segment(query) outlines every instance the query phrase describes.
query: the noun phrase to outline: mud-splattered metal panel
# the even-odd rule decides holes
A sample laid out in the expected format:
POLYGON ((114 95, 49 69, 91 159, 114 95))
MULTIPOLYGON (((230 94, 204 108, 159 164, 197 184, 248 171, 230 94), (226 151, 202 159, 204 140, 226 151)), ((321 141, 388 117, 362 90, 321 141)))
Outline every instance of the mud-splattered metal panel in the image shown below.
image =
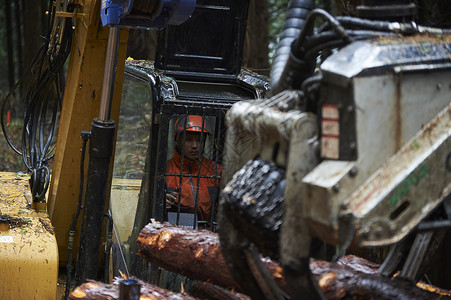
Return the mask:
POLYGON ((401 149, 397 154, 392 157, 364 184, 351 195, 346 212, 351 213, 354 218, 359 243, 363 246, 377 246, 391 244, 397 242, 403 238, 443 201, 451 192, 451 168, 449 167, 451 154, 451 104, 449 104, 439 115, 430 122, 401 149))
POLYGON ((0 275, 1 288, 0 293, 0 299, 56 299, 58 268, 58 250, 53 228, 46 211, 39 212, 31 208, 31 196, 28 185, 28 177, 15 173, 0 172, 0 264, 2 268, 0 275))

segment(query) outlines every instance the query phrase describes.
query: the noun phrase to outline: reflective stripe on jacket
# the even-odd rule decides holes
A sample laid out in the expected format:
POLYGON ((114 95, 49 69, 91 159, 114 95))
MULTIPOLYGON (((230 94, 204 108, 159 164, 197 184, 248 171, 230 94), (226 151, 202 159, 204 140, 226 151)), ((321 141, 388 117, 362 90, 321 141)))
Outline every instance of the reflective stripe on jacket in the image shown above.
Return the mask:
MULTIPOLYGON (((198 184, 198 160, 192 161, 184 158, 183 163, 183 175, 191 175, 182 177, 182 184, 180 189, 180 176, 181 162, 181 155, 176 150, 173 157, 167 161, 167 173, 174 173, 178 175, 166 175, 166 187, 175 190, 179 195, 177 199, 181 198, 181 206, 189 207, 191 208, 188 212, 194 213, 194 200, 197 194, 198 204, 198 220, 203 221, 210 221, 211 213, 212 199, 216 203, 216 199, 220 185, 220 179, 210 178, 200 178, 199 183, 199 191, 197 192, 198 184)), ((222 176, 222 166, 203 156, 201 162, 200 175, 207 176, 222 176)))

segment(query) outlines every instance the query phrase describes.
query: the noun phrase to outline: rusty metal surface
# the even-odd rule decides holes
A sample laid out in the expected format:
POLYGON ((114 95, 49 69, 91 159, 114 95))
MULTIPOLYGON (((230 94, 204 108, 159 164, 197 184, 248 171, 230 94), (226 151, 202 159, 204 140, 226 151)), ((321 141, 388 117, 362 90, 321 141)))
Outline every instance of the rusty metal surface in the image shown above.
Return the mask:
POLYGON ((430 122, 395 155, 388 160, 375 174, 350 196, 345 212, 353 215, 357 232, 357 240, 361 246, 377 246, 391 244, 399 241, 428 215, 451 191, 451 173, 448 166, 451 153, 451 103, 435 118, 430 122))
POLYGON ((339 111, 339 147, 338 160, 324 160, 303 179, 303 184, 298 187, 306 202, 305 215, 308 219, 314 234, 332 243, 337 242, 338 232, 337 215, 347 198, 410 139, 441 110, 449 104, 451 91, 451 59, 450 36, 419 35, 397 40, 392 38, 382 38, 372 41, 356 42, 332 55, 320 66, 324 72, 323 83, 325 87, 322 94, 321 105, 335 105, 339 111), (346 150, 355 149, 357 156, 355 160, 344 156, 346 150), (351 113, 356 117, 351 122, 347 122, 351 113), (398 56, 404 58, 397 61, 398 56), (346 77, 346 82, 340 80, 346 77))
POLYGON ((326 79, 328 77, 333 77, 338 84, 345 86, 349 83, 350 79, 359 75, 366 75, 370 69, 371 74, 382 74, 396 66, 405 65, 449 61, 449 54, 451 51, 451 36, 443 34, 432 35, 428 34, 418 34, 413 36, 403 37, 382 37, 378 39, 361 41, 355 42, 343 48, 338 55, 331 56, 320 66, 326 79))

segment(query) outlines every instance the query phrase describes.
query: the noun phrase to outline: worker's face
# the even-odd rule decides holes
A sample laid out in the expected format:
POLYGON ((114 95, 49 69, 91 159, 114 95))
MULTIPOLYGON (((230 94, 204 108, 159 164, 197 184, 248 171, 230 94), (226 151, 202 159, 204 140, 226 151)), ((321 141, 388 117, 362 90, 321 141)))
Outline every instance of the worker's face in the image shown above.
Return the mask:
POLYGON ((202 151, 203 142, 201 142, 201 133, 186 132, 184 146, 183 143, 183 134, 180 134, 179 141, 179 148, 182 149, 183 147, 183 153, 185 158, 189 160, 198 160, 200 155, 202 151))

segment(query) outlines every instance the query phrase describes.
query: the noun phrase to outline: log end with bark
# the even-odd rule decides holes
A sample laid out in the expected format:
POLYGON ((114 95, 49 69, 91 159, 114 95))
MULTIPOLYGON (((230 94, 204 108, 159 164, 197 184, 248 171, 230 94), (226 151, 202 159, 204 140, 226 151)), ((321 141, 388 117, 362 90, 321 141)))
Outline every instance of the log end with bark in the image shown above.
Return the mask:
MULTIPOLYGON (((228 270, 227 265, 222 255, 218 235, 207 231, 199 231, 178 227, 165 223, 149 223, 141 232, 137 241, 139 254, 151 262, 173 272, 177 272, 193 279, 211 282, 226 288, 233 287, 239 287, 228 270)), ((394 278, 386 278, 377 273, 379 265, 355 256, 344 256, 336 263, 315 260, 311 260, 310 268, 318 283, 328 299, 422 299, 450 299, 451 291, 443 290, 430 286, 404 281, 394 278)), ((264 264, 278 285, 282 290, 287 291, 282 268, 275 262, 267 258, 261 258, 264 264)))
POLYGON ((193 279, 204 281, 210 281, 221 286, 229 288, 237 288, 238 286, 232 278, 229 272, 221 252, 219 240, 217 235, 207 230, 198 231, 194 230, 190 230, 165 223, 163 224, 154 222, 145 226, 140 233, 137 240, 138 248, 138 254, 150 262, 172 272, 176 272, 193 279))
MULTIPOLYGON (((79 286, 69 295, 69 300, 104 300, 119 299, 119 293, 120 295, 119 287, 120 281, 125 278, 116 277, 112 285, 90 280, 79 286)), ((158 287, 135 278, 130 278, 136 280, 137 280, 140 285, 140 291, 141 293, 140 300, 153 300, 157 299, 178 300, 192 300, 197 299, 184 293, 177 293, 158 287)))

